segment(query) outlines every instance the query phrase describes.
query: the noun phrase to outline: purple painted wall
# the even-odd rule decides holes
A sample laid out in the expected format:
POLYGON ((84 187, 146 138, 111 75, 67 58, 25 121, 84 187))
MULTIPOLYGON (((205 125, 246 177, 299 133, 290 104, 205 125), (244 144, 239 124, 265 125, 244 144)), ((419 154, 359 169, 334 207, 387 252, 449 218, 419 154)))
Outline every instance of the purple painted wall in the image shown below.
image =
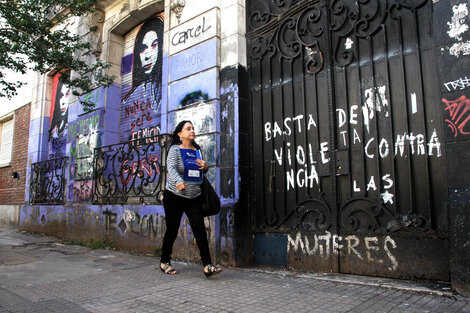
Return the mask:
MULTIPOLYGON (((94 154, 95 148, 124 143, 130 140, 148 138, 137 145, 155 142, 159 133, 171 133, 178 122, 184 119, 191 119, 196 127, 197 141, 202 147, 203 157, 211 165, 206 175, 221 195, 220 147, 221 120, 219 70, 220 39, 215 37, 174 55, 163 55, 163 16, 157 16, 146 21, 125 35, 124 55, 121 60, 122 85, 113 85, 107 88, 99 88, 80 97, 78 101, 69 104, 67 124, 59 136, 48 138, 48 132, 40 129, 43 121, 49 126, 48 120, 36 120, 31 123, 33 144, 30 148, 29 161, 34 162, 49 159, 51 151, 69 158, 65 172, 64 205, 25 205, 21 208, 20 227, 24 230, 43 232, 52 235, 85 242, 102 239, 111 240, 118 247, 150 253, 161 245, 165 229, 165 215, 162 205, 136 204, 129 199, 128 205, 115 204, 109 205, 93 204, 93 194, 97 188, 94 184, 94 154), (81 101, 95 105, 92 112, 84 112, 81 101)), ((229 263, 233 254, 231 240, 233 232, 233 213, 227 210, 218 215, 206 219, 206 226, 214 261, 220 262, 220 240, 224 240, 223 262, 229 263)), ((174 258, 198 261, 199 255, 188 220, 184 215, 180 228, 180 234, 175 245, 174 258)), ((132 173, 142 171, 132 179, 141 184, 150 166, 134 160, 124 158, 113 160, 114 172, 132 173)), ((224 140, 234 141, 236 130, 231 123, 230 130, 224 133, 224 140)), ((225 169, 224 179, 232 186, 236 183, 232 167, 231 173, 225 169)), ((232 160, 237 150, 232 149, 234 144, 224 143, 224 147, 232 150, 224 155, 232 160)), ((234 119, 233 111, 224 110, 223 120, 234 119)), ((229 192, 229 205, 234 201, 235 195, 232 187, 229 192)), ((127 182, 119 177, 116 184, 121 187, 127 182)), ((230 99, 230 106, 237 99, 230 99)), ((235 163, 227 159, 223 162, 235 163)), ((160 157, 158 149, 154 152, 160 157)))
MULTIPOLYGON (((116 246, 148 253, 158 252, 161 247, 164 234, 166 229, 165 222, 165 215, 162 206, 120 205, 95 205, 35 206, 26 205, 21 208, 20 217, 20 225, 23 230, 43 232, 47 234, 66 238, 77 241, 88 242, 92 240, 106 240, 116 246)), ((174 257, 199 262, 200 257, 188 219, 185 214, 180 225, 180 234, 175 244, 174 257)), ((218 218, 213 216, 206 220, 206 230, 208 234, 209 244, 213 255, 215 255, 218 218)))

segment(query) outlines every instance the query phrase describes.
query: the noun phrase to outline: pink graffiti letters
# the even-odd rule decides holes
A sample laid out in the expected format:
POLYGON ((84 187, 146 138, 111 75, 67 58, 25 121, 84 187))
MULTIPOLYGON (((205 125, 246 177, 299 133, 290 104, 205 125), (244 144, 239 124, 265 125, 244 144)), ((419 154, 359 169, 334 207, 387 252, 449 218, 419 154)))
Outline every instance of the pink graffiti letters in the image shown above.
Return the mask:
POLYGON ((152 121, 152 117, 150 112, 146 112, 148 113, 143 113, 142 116, 139 117, 131 123, 131 130, 134 130, 137 125, 137 127, 141 127, 143 126, 145 122, 150 122, 152 121))
POLYGON ((451 129, 455 138, 460 134, 465 135, 470 134, 470 129, 466 128, 467 124, 470 120, 470 99, 469 99, 464 95, 455 100, 448 100, 443 97, 442 102, 446 105, 445 109, 449 114, 449 118, 444 120, 451 129))
POLYGON ((142 179, 146 176, 152 178, 153 176, 153 169, 157 170, 156 171, 156 175, 160 175, 160 171, 158 165, 159 155, 151 155, 148 159, 144 159, 139 161, 135 161, 131 163, 127 160, 124 161, 122 165, 122 170, 123 174, 121 177, 121 181, 123 185, 127 185, 133 176, 137 176, 137 177, 142 179))

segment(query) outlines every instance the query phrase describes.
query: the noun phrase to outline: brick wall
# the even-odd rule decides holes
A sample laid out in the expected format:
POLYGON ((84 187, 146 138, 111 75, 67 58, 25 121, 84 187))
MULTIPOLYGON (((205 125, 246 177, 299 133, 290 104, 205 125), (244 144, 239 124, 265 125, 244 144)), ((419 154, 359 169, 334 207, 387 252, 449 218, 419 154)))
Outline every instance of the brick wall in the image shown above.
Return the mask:
POLYGON ((21 204, 25 202, 25 190, 26 172, 28 148, 28 144, 30 121, 30 111, 31 105, 29 104, 20 108, 15 111, 14 132, 12 158, 10 165, 5 167, 0 168, 0 205, 15 204, 21 204), (12 172, 18 172, 20 175, 18 180, 11 177, 12 172))

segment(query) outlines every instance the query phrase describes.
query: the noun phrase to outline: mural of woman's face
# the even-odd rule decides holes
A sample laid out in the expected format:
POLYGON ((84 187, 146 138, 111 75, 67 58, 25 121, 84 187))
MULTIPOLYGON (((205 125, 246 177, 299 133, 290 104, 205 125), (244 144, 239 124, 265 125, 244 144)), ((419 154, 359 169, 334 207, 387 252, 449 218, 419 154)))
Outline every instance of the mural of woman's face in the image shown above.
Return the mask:
POLYGON ((61 89, 61 93, 62 95, 59 101, 60 107, 61 115, 65 115, 67 113, 68 105, 70 103, 68 103, 70 92, 69 88, 65 85, 62 85, 61 89))
POLYGON ((154 31, 148 31, 145 35, 143 39, 142 46, 140 54, 140 58, 144 74, 150 74, 157 62, 158 56, 158 34, 154 31))

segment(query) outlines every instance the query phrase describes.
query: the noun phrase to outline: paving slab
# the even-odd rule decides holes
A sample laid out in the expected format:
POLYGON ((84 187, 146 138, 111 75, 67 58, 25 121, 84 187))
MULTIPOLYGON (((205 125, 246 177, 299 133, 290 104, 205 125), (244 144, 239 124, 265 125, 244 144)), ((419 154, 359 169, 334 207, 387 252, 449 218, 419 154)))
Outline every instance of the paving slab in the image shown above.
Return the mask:
POLYGON ((82 246, 65 244, 54 238, 33 234, 0 230, 0 312, 206 312, 251 312, 255 313, 292 312, 470 312, 470 300, 454 294, 446 283, 410 281, 361 276, 326 273, 305 273, 281 269, 263 267, 241 268, 225 268, 223 272, 209 279, 205 277, 199 264, 178 261, 172 262, 179 271, 179 275, 165 275, 158 268, 159 259, 153 256, 113 250, 93 250, 82 246))

